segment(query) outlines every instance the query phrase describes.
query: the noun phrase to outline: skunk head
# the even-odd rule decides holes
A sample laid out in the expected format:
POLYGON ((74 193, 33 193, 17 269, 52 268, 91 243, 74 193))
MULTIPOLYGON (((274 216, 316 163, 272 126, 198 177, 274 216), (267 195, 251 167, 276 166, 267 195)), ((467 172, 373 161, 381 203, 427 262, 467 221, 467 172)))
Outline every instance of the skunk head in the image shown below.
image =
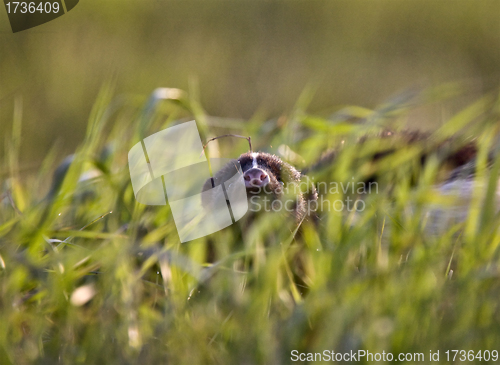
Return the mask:
MULTIPOLYGON (((306 200, 315 200, 317 197, 316 192, 312 186, 310 192, 301 192, 301 173, 288 163, 284 162, 278 157, 269 153, 259 152, 249 152, 241 155, 238 160, 243 176, 248 198, 252 206, 252 197, 264 198, 266 203, 273 204, 276 200, 280 200, 286 195, 287 200, 293 198, 293 203, 289 201, 287 207, 293 207, 292 212, 297 219, 302 219, 306 210, 306 200)), ((214 175, 215 186, 219 180, 224 182, 223 176, 228 174, 224 167, 214 175)), ((203 191, 207 190, 212 187, 212 179, 208 179, 205 183, 203 191)), ((233 166, 228 166, 228 169, 234 170, 233 166)))
POLYGON ((248 192, 255 192, 262 191, 279 195, 279 191, 282 190, 282 186, 288 183, 300 181, 301 175, 294 167, 284 162, 279 157, 267 153, 259 152, 253 153, 249 152, 241 155, 238 160, 240 164, 244 177, 244 181, 248 192))
POLYGON ((304 181, 300 172, 291 165, 283 161, 278 157, 269 153, 259 152, 248 152, 240 156, 238 160, 242 170, 248 198, 250 199, 251 207, 253 203, 252 198, 258 196, 270 199, 270 205, 281 199, 283 204, 276 204, 277 208, 286 205, 293 208, 292 213, 296 219, 301 220, 307 212, 306 206, 308 200, 317 200, 317 195, 313 186, 303 185, 304 181))

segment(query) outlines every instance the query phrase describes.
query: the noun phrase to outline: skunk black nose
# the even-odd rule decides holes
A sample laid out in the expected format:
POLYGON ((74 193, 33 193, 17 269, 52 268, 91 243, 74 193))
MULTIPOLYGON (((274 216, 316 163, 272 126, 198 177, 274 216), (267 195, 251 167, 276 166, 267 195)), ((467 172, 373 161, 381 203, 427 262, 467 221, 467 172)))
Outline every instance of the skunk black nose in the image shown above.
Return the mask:
POLYGON ((262 187, 268 184, 270 180, 268 174, 263 170, 259 168, 251 168, 244 173, 245 186, 248 188, 251 187, 262 187))

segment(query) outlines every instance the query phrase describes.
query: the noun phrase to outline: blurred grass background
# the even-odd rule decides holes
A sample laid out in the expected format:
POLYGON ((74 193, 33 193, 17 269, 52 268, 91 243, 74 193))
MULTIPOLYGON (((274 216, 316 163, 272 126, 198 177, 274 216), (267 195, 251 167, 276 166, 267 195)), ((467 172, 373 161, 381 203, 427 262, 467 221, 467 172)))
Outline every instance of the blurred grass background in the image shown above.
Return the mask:
MULTIPOLYGON (((198 83, 202 105, 210 115, 247 119, 260 110, 266 117, 274 117, 290 111, 304 87, 311 83, 319 88, 310 107, 313 112, 326 112, 346 103, 372 108, 400 90, 417 85, 433 86, 445 81, 469 80, 473 86, 469 91, 476 96, 498 82, 500 63, 500 26, 498 19, 500 4, 496 1, 280 1, 214 1, 120 1, 82 0, 75 9, 57 20, 27 31, 12 34, 4 10, 0 14, 0 135, 8 131, 12 115, 15 95, 23 95, 23 146, 20 157, 27 166, 38 163, 53 144, 58 142, 64 152, 70 152, 82 140, 89 113, 103 80, 114 77, 117 83, 116 94, 147 96, 155 87, 177 87, 188 90, 190 81, 198 83)), ((413 123, 431 126, 441 123, 442 111, 433 109, 425 112, 413 123)))
MULTIPOLYGON (((499 277, 500 243, 499 221, 494 204, 500 160, 487 173, 487 154, 498 136, 499 3, 495 1, 232 2, 82 1, 72 12, 48 24, 12 35, 4 13, 0 11, 0 127, 1 137, 0 244, 0 363, 5 364, 264 363, 289 363, 291 349, 305 352, 367 350, 374 352, 423 352, 452 350, 496 350, 500 339, 499 277), (323 181, 347 182, 378 171, 387 185, 366 199, 367 209, 355 219, 347 212, 327 212, 316 227, 305 221, 300 237, 292 241, 281 216, 265 216, 247 229, 243 239, 235 227, 181 246, 169 207, 147 207, 135 202, 127 165, 127 151, 142 138, 187 118, 195 118, 204 138, 229 132, 253 136, 254 148, 279 152, 282 145, 300 156, 294 163, 300 168, 312 164, 323 151, 347 141, 339 159, 316 174, 323 181), (423 168, 417 167, 422 146, 400 148, 396 155, 373 165, 365 157, 386 145, 382 140, 362 148, 355 142, 366 133, 380 131, 386 124, 436 130, 430 141, 439 141, 460 134, 480 148, 476 180, 488 189, 476 188, 467 219, 434 235, 426 233, 425 209, 434 204, 445 204, 432 187, 438 179, 438 156, 432 156, 423 168), (150 94, 157 87, 178 87, 186 92, 177 100, 151 102, 150 94), (215 265, 205 259, 211 243, 215 243, 215 265), (72 165, 63 158, 74 152, 72 165), (409 187, 412 175, 417 186, 409 187)), ((247 149, 245 141, 220 140, 209 152, 232 158, 247 149)), ((340 193, 325 195, 329 201, 346 198, 340 193)))
MULTIPOLYGON (((479 149, 476 184, 468 211, 461 220, 429 230, 436 222, 426 216, 430 206, 446 207, 449 203, 434 190, 439 177, 439 154, 432 154, 422 168, 419 157, 426 145, 399 145, 395 154, 372 164, 370 156, 391 146, 389 141, 375 137, 363 146, 357 142, 363 135, 406 122, 414 109, 458 93, 458 84, 404 95, 373 110, 357 107, 344 108, 326 119, 306 112, 311 93, 305 90, 287 117, 247 122, 209 117, 199 110, 196 98, 184 92, 181 100, 144 99, 144 103, 123 103, 117 109, 112 85, 104 84, 89 116, 84 139, 70 160, 63 161, 51 177, 59 157, 52 149, 37 172, 21 178, 19 160, 21 119, 16 112, 4 164, 8 174, 0 192, 0 364, 122 364, 151 363, 199 364, 291 364, 291 352, 358 351, 423 354, 440 351, 442 363, 449 349, 473 350, 472 362, 478 362, 483 350, 491 351, 487 363, 496 363, 500 338, 500 268, 500 219, 495 202, 500 160, 496 158, 490 173, 486 168, 487 156, 499 133, 500 101, 498 89, 463 107, 434 132, 429 141, 437 144, 451 136, 467 136, 458 145, 473 140, 479 149), (351 183, 376 172, 383 181, 375 193, 365 197, 366 209, 354 216, 353 212, 326 210, 320 213, 320 222, 304 221, 299 236, 289 230, 290 216, 265 212, 247 227, 241 222, 208 236, 181 245, 169 206, 147 206, 137 203, 132 190, 127 163, 128 150, 144 136, 166 128, 184 118, 196 118, 199 130, 208 134, 236 133, 254 137, 256 150, 286 145, 309 165, 332 145, 344 145, 335 161, 311 175, 324 182, 351 183), (49 193, 43 186, 52 183, 49 193)), ((245 141, 227 141, 213 144, 223 156, 234 156, 247 149, 245 141)), ((349 195, 339 190, 321 192, 330 207, 349 195)))

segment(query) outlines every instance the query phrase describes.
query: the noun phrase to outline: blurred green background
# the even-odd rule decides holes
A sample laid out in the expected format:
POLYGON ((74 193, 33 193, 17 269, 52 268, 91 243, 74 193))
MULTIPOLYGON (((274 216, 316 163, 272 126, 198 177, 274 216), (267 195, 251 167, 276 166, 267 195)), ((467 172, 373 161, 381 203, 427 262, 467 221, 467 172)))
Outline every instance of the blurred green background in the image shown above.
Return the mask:
MULTIPOLYGON (((500 166, 497 158, 491 174, 485 173, 490 147, 497 141, 500 100, 498 96, 500 69, 500 1, 237 1, 207 2, 144 0, 128 1, 82 0, 71 12, 42 26, 12 34, 5 11, 0 8, 0 364, 124 364, 289 363, 291 349, 310 351, 362 349, 392 353, 441 351, 442 361, 446 350, 497 350, 500 342, 500 217, 495 210, 495 188, 500 166), (299 235, 286 229, 289 215, 263 215, 240 232, 239 225, 181 246, 169 205, 154 207, 138 204, 133 194, 126 156, 133 143, 186 115, 206 118, 197 103, 197 96, 208 115, 238 119, 217 119, 219 125, 199 122, 202 137, 230 132, 253 136, 254 148, 279 152, 279 145, 297 153, 300 170, 343 137, 347 141, 336 161, 318 172, 316 181, 362 182, 371 173, 382 177, 381 191, 366 197, 366 210, 357 217, 349 212, 322 212, 318 223, 303 221, 299 235), (445 228, 443 234, 427 234, 425 230, 439 225, 426 211, 445 203, 435 190, 441 156, 433 156, 420 168, 421 156, 428 146, 399 147, 396 154, 373 164, 370 156, 389 147, 380 138, 364 145, 355 144, 371 129, 401 120, 414 128, 432 128, 447 122, 430 144, 461 134, 480 147, 475 187, 466 220, 445 228), (190 109, 180 111, 176 100, 143 110, 149 96, 156 87, 187 89, 190 109), (413 105, 406 90, 420 89, 429 94, 413 105), (374 109, 345 108, 333 118, 324 118, 348 104, 374 109), (109 116, 111 100, 125 101, 109 116), (305 95, 304 90, 316 90, 310 105, 305 95), (62 160, 78 148, 73 161, 62 160), (361 116, 349 119, 349 110, 361 116), (81 301, 82 290, 91 296, 81 301), (215 263, 207 257, 214 250, 215 263)), ((224 155, 247 150, 246 141, 220 141, 224 155)), ((350 196, 343 193, 324 194, 330 202, 350 196)))
MULTIPOLYGON (((274 117, 289 111, 306 85, 318 86, 310 112, 325 113, 332 108, 348 104, 372 107, 405 88, 424 85, 431 86, 447 81, 470 81, 470 93, 476 95, 497 85, 500 72, 500 1, 495 1, 226 1, 135 1, 81 0, 75 9, 54 21, 32 29, 12 34, 5 10, 0 10, 0 134, 5 135, 11 130, 15 98, 22 96, 22 163, 25 169, 35 168, 54 143, 59 143, 62 155, 72 152, 83 137, 90 110, 104 81, 110 79, 115 81, 117 95, 135 95, 146 98, 155 87, 176 87, 188 90, 190 82, 199 86, 201 102, 208 114, 225 117, 248 118, 259 111, 266 117, 274 117)), ((435 116, 427 115, 414 123, 439 124, 439 111, 435 116)), ((0 138, 0 154, 4 154, 4 138, 0 138)))

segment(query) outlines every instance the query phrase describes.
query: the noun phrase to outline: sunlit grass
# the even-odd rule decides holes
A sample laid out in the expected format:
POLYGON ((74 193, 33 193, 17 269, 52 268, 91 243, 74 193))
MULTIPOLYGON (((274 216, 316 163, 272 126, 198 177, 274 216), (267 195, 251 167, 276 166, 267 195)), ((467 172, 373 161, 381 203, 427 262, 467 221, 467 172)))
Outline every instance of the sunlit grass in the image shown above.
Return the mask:
MULTIPOLYGON (((451 136, 458 136, 458 144, 474 138, 480 148, 476 178, 485 188, 475 189, 467 220, 429 232, 425 216, 430 206, 448 204, 435 191, 440 156, 432 156, 422 168, 417 162, 425 145, 399 146, 395 154, 374 163, 367 156, 386 148, 388 142, 377 138, 363 145, 356 143, 361 136, 403 126, 412 108, 444 98, 435 90, 399 97, 373 110, 349 106, 328 117, 307 114, 307 103, 314 97, 307 89, 291 113, 265 122, 257 116, 250 122, 207 117, 195 94, 177 93, 172 101, 153 97, 143 103, 114 97, 111 87, 104 86, 90 116, 85 140, 69 161, 55 151, 48 155, 38 173, 21 179, 18 158, 21 146, 22 100, 17 101, 3 166, 0 218, 0 364, 56 363, 81 364, 170 363, 178 364, 217 363, 290 363, 291 351, 308 352, 364 350, 395 353, 422 352, 428 360, 429 351, 445 350, 495 350, 500 342, 499 219, 494 202, 500 165, 496 159, 490 172, 486 168, 488 151, 494 147, 498 126, 498 100, 488 94, 443 123, 429 140, 436 145, 451 136), (380 178, 378 193, 365 197, 366 210, 358 214, 334 211, 321 213, 319 221, 305 220, 298 234, 276 214, 258 218, 250 228, 237 225, 203 238, 181 245, 169 207, 142 206, 134 199, 127 163, 127 152, 137 141, 178 121, 195 117, 203 140, 229 132, 251 136, 255 150, 277 151, 283 144, 303 159, 301 168, 312 165, 328 147, 344 145, 335 162, 311 174, 315 181, 357 182, 376 172, 380 178), (211 249, 214 261, 206 262, 211 249), (53 178, 48 172, 56 168, 60 163, 53 178)), ((235 157, 246 150, 245 141, 214 141, 223 157, 235 157)), ((330 202, 347 197, 341 192, 323 195, 330 202)))

